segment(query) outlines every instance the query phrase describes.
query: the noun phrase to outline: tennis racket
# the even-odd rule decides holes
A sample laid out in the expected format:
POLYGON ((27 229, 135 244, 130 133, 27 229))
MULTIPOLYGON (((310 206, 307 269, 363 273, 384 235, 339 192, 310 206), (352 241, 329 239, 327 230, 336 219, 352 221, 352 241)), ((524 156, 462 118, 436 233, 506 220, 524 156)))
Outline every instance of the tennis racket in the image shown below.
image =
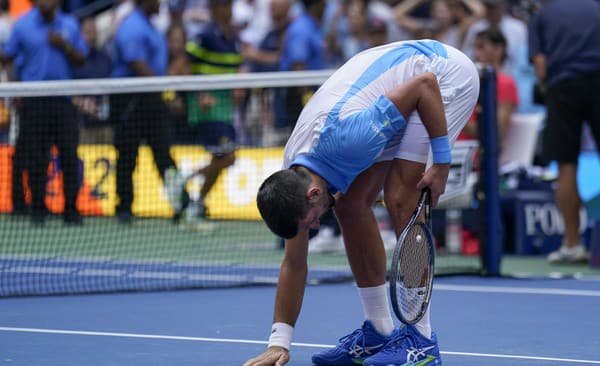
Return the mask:
POLYGON ((391 265, 390 286, 390 294, 394 312, 398 319, 405 324, 415 324, 423 317, 429 304, 433 284, 434 270, 434 245, 431 230, 431 193, 429 188, 424 188, 416 208, 408 223, 402 232, 396 244, 391 265))

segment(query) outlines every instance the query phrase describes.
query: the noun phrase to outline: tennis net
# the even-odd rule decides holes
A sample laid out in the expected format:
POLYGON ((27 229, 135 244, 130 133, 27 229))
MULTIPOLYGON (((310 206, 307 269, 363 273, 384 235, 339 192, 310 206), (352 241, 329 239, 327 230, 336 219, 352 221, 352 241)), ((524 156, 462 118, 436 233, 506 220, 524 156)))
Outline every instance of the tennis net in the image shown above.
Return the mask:
MULTIPOLYGON (((142 78, 14 83, 0 84, 0 96, 4 102, 6 122, 0 126, 0 296, 82 293, 235 286, 276 283, 283 252, 280 241, 262 223, 255 205, 256 191, 262 180, 281 166, 284 145, 304 99, 327 78, 331 71, 235 75, 142 78), (208 194, 202 188, 211 184, 209 167, 220 172, 208 194), (230 160, 232 145, 227 143, 234 132, 236 137, 235 161, 230 160), (185 182, 186 190, 172 190, 178 183, 185 182), (219 146, 223 149, 207 151, 206 144, 219 146), (186 205, 179 217, 174 209, 186 205)), ((311 251, 309 258, 309 284, 352 279, 343 250, 311 251)), ((445 274, 482 272, 481 249, 469 253, 453 252, 445 256, 443 237, 438 243, 437 272, 445 274)))

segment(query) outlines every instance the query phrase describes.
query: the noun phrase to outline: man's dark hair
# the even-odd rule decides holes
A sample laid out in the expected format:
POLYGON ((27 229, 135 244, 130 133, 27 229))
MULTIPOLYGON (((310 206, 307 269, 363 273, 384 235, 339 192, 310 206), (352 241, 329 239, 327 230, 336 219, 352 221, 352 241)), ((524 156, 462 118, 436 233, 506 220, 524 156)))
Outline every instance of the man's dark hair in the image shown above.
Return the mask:
POLYGON ((307 172, 291 168, 276 172, 266 179, 261 185, 258 191, 257 200, 257 205, 260 213, 263 219, 271 231, 277 235, 286 239, 290 239, 297 235, 298 231, 298 223, 307 213, 310 207, 306 199, 306 193, 312 178, 307 172))
POLYGON ((325 0, 302 0, 303 6, 304 4, 305 9, 307 9, 314 5, 318 4, 325 0))
POLYGON ((507 43, 506 38, 501 30, 494 28, 488 28, 477 33, 476 36, 477 39, 482 39, 491 42, 492 44, 501 45, 506 47, 507 43))

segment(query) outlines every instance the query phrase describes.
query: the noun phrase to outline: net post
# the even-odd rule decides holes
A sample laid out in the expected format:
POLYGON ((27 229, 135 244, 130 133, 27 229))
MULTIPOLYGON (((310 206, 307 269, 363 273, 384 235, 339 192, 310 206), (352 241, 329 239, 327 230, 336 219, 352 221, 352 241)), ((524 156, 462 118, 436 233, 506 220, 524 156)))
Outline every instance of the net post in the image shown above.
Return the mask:
POLYGON ((500 150, 498 135, 497 116, 496 73, 494 68, 489 66, 479 66, 481 81, 479 127, 479 136, 481 152, 480 159, 480 182, 477 194, 480 204, 482 255, 482 271, 484 275, 493 276, 500 276, 500 267, 503 248, 503 226, 500 205, 498 170, 498 158, 500 150))

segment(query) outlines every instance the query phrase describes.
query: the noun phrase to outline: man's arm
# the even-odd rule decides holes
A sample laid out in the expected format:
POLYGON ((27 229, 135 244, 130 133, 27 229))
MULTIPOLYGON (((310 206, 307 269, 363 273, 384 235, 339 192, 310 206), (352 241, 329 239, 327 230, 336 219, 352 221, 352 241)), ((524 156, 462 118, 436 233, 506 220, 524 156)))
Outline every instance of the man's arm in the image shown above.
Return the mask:
POLYGON ((297 320, 300 312, 305 288, 308 269, 307 265, 308 245, 308 230, 302 230, 296 237, 285 241, 285 251, 280 270, 275 301, 272 333, 269 342, 269 347, 260 355, 246 362, 243 366, 270 366, 274 365, 281 366, 289 361, 289 342, 291 342, 291 331, 297 320), (278 334, 282 329, 284 334, 278 334))
POLYGON ((136 76, 141 76, 139 77, 148 76, 154 76, 155 74, 153 70, 151 68, 146 62, 142 61, 132 61, 128 63, 130 68, 136 76))
POLYGON ((428 72, 411 79, 407 82, 387 93, 386 97, 392 101, 402 115, 408 120, 413 111, 417 111, 432 141, 432 148, 434 155, 432 167, 427 170, 416 188, 421 189, 427 186, 431 188, 433 207, 437 205, 438 198, 444 192, 449 170, 449 162, 450 147, 447 141, 447 125, 439 86, 435 75, 428 72))
POLYGON ((85 63, 85 55, 63 38, 61 34, 53 31, 48 32, 48 40, 51 45, 61 50, 72 64, 76 66, 83 66, 85 63))

